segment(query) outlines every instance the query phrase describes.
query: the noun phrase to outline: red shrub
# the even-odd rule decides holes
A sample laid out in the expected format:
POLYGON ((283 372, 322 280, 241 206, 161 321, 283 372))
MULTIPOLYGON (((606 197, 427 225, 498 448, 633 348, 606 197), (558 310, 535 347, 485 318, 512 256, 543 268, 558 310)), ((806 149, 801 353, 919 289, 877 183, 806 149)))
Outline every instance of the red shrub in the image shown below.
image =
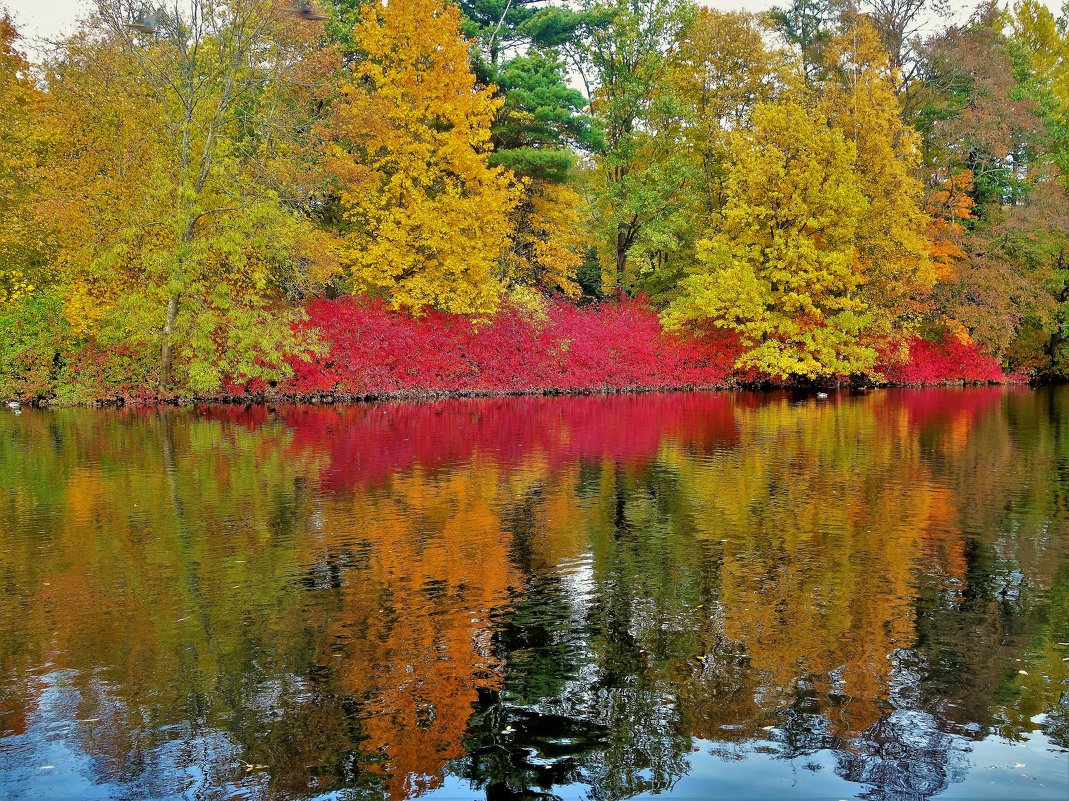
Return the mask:
MULTIPOLYGON (((614 301, 582 307, 561 300, 549 302, 546 319, 538 319, 506 306, 493 319, 476 322, 469 318, 432 311, 420 318, 392 310, 382 302, 345 297, 336 300, 316 299, 307 306, 308 319, 303 325, 317 329, 327 349, 324 355, 292 360, 294 376, 277 388, 279 392, 298 395, 331 393, 347 396, 372 396, 441 393, 493 394, 550 391, 614 391, 636 389, 707 388, 761 382, 757 374, 732 369, 741 351, 735 335, 716 329, 686 338, 665 333, 652 306, 641 300, 614 301)), ((915 337, 909 343, 910 357, 905 363, 889 363, 884 372, 888 383, 902 385, 1007 382, 999 363, 975 344, 966 344, 947 334, 939 343, 915 337)), ((224 390, 229 396, 266 391, 263 381, 240 385, 228 383, 224 390)))
POLYGON ((418 319, 389 309, 385 304, 348 298, 310 302, 307 325, 318 328, 330 351, 325 356, 293 362, 295 374, 280 390, 295 393, 335 392, 350 395, 408 392, 474 392, 487 393, 550 390, 612 390, 645 388, 717 387, 726 385, 739 350, 734 338, 721 332, 683 340, 663 333, 655 311, 640 301, 606 303, 580 308, 563 301, 550 302, 546 321, 530 320, 514 309, 506 308, 491 320, 475 323, 464 317, 431 312, 418 319))
POLYGON ((999 362, 974 343, 965 343, 947 333, 941 341, 936 342, 916 337, 909 342, 909 361, 889 365, 884 371, 888 383, 903 385, 927 385, 953 383, 999 383, 1008 381, 999 362))

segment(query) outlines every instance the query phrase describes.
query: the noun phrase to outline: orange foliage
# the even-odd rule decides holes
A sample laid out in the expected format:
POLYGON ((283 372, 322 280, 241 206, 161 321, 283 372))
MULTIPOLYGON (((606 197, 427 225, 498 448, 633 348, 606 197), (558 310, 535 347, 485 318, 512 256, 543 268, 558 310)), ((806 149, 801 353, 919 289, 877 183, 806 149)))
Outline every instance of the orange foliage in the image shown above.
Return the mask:
POLYGON ((339 663, 330 651, 323 654, 324 665, 337 664, 340 686, 366 705, 364 750, 386 756, 380 769, 387 774, 391 799, 410 798, 438 785, 442 764, 463 754, 462 740, 479 690, 500 688, 499 664, 490 649, 491 618, 509 599, 509 588, 519 581, 509 557, 509 539, 492 504, 500 474, 492 465, 476 466, 439 477, 420 469, 391 481, 389 494, 358 495, 351 503, 331 504, 324 517, 326 529, 342 531, 354 520, 375 535, 368 545, 366 574, 346 585, 325 646, 343 642, 339 663))
POLYGON ((975 219, 974 210, 975 202, 969 193, 973 183, 972 171, 965 170, 948 177, 936 188, 929 193, 926 203, 926 210, 930 217, 928 231, 932 260, 936 267, 939 281, 947 280, 954 276, 958 264, 967 258, 962 244, 967 229, 966 221, 975 219))

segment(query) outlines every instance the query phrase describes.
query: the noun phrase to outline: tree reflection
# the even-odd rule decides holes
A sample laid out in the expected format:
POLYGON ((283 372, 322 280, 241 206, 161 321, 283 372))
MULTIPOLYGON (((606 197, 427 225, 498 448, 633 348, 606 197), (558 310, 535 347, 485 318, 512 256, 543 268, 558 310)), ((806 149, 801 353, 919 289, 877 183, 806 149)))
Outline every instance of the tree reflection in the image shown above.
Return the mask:
MULTIPOLYGON (((598 800, 669 791, 689 772, 695 744, 709 742, 734 760, 759 752, 788 760, 832 753, 835 772, 874 799, 931 798, 966 775, 968 743, 994 733, 1013 740, 1040 729, 1067 746, 1069 662, 1069 511, 1063 486, 1069 462, 1069 391, 1007 393, 998 390, 885 392, 823 403, 784 394, 521 399, 325 408, 211 407, 195 411, 30 413, 0 420, 0 587, 0 747, 32 748, 46 724, 92 764, 90 783, 141 797, 176 793, 196 775, 207 796, 248 793, 288 800, 342 789, 355 797, 395 799, 432 794, 452 775, 492 799, 553 797, 576 785, 598 800)), ((12 781, 39 781, 15 765, 12 781)))

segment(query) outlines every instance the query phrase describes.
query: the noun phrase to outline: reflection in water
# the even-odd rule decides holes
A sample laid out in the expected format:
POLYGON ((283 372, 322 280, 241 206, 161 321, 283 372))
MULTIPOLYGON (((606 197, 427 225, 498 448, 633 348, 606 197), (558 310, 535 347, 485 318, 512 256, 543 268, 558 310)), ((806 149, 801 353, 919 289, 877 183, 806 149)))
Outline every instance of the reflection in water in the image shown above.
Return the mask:
POLYGON ((498 799, 586 795, 607 800, 668 791, 690 796, 762 797, 806 788, 813 796, 920 799, 983 784, 989 797, 1063 797, 1069 733, 1069 391, 887 391, 823 402, 786 395, 732 394, 450 401, 431 404, 33 413, 0 421, 0 788, 11 797, 128 798, 391 798, 441 795, 498 799))

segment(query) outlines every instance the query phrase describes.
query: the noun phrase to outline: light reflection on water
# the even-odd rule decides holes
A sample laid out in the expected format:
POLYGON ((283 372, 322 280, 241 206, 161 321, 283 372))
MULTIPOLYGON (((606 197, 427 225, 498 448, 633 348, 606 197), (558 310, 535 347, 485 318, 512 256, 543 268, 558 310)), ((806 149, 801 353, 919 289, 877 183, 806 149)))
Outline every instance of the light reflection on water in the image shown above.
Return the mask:
POLYGON ((629 798, 659 794, 683 798, 1062 799, 1069 788, 1069 466, 1069 389, 993 389, 877 392, 825 400, 782 394, 713 394, 474 400, 367 406, 28 412, 0 420, 0 798, 629 798))

